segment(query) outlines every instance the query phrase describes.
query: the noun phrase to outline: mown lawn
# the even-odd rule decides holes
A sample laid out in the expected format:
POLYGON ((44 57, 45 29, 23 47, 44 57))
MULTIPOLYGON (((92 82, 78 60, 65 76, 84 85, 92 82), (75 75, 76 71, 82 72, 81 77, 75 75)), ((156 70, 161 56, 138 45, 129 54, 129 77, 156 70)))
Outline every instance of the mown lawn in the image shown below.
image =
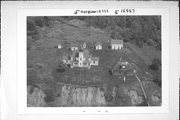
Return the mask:
MULTIPOLYGON (((130 62, 124 55, 122 50, 112 50, 108 48, 108 43, 104 43, 103 45, 103 49, 101 50, 95 50, 93 46, 88 46, 87 50, 88 49, 89 50, 93 57, 99 57, 99 65, 97 66, 91 66, 91 69, 83 68, 77 68, 79 67, 74 68, 70 69, 72 68, 65 67, 65 72, 59 72, 57 71, 58 67, 58 65, 56 65, 54 66, 52 74, 56 82, 62 82, 70 84, 85 85, 100 85, 109 83, 118 84, 118 83, 121 84, 123 83, 123 79, 118 76, 114 76, 109 73, 109 70, 112 70, 113 68, 120 59, 121 58, 126 61, 130 62)), ((127 77, 127 81, 132 81, 137 80, 133 77, 129 77, 128 79, 127 77)))
MULTIPOLYGON (((63 24, 59 24, 51 28, 47 28, 44 30, 48 33, 46 34, 43 33, 41 40, 40 39, 38 43, 35 42, 32 47, 33 49, 30 50, 28 54, 28 66, 33 65, 33 67, 36 63, 40 63, 44 65, 43 72, 48 73, 52 72, 52 77, 54 78, 55 82, 62 82, 71 84, 86 85, 93 85, 97 84, 101 85, 105 83, 111 83, 116 84, 116 82, 119 83, 123 83, 123 80, 117 76, 113 76, 109 74, 109 70, 113 69, 113 68, 120 59, 120 58, 125 61, 129 62, 138 61, 134 63, 143 71, 145 71, 146 66, 142 65, 143 61, 140 60, 136 54, 132 53, 124 54, 123 50, 113 50, 109 49, 110 41, 109 42, 110 38, 105 32, 99 32, 86 28, 81 29, 63 24), (99 65, 97 66, 92 66, 91 69, 83 68, 75 68, 71 69, 67 67, 65 68, 65 72, 58 72, 58 69, 57 71, 59 65, 62 61, 62 57, 72 53, 68 49, 70 44, 72 43, 76 44, 80 44, 84 43, 85 41, 87 45, 87 49, 89 50, 93 57, 99 57, 99 65), (94 46, 96 42, 101 42, 103 46, 103 50, 95 50, 94 46), (56 48, 58 44, 62 44, 63 48, 59 50, 56 48)), ((127 80, 131 81, 135 79, 133 78, 127 78, 127 80)))

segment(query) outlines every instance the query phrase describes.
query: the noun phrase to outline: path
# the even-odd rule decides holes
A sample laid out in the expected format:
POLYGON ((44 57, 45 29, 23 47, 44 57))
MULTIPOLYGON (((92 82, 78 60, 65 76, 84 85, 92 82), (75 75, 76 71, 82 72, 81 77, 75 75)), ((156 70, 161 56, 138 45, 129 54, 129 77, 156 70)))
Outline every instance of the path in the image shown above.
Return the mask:
POLYGON ((137 74, 137 72, 138 71, 134 70, 134 74, 139 83, 141 88, 146 102, 148 106, 150 106, 147 96, 142 83, 140 79, 137 74))

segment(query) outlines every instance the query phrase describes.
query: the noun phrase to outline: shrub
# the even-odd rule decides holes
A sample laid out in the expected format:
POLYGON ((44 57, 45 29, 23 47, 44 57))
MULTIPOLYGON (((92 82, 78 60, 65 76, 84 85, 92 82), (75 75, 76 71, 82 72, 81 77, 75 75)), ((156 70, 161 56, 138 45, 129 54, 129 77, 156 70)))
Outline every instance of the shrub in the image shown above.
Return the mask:
POLYGON ((144 100, 143 102, 137 105, 138 106, 148 106, 147 101, 148 100, 144 100))
POLYGON ((27 19, 27 31, 32 31, 36 32, 36 25, 34 21, 30 19, 27 19))
POLYGON ((46 26, 50 26, 50 21, 52 20, 48 17, 43 17, 43 22, 46 26))
POLYGON ((112 102, 113 98, 113 96, 109 94, 105 94, 104 97, 105 95, 105 100, 108 102, 112 102))
POLYGON ((49 90, 45 90, 46 97, 44 98, 45 102, 50 103, 48 102, 53 102, 54 100, 54 94, 52 89, 47 89, 49 90))
POLYGON ((159 59, 155 58, 152 60, 152 64, 148 67, 152 70, 156 70, 155 71, 159 70, 159 68, 161 65, 161 61, 159 59))
POLYGON ((155 71, 159 69, 159 67, 156 63, 152 63, 149 67, 151 70, 155 70, 155 71))
POLYGON ((108 49, 111 49, 111 47, 112 46, 108 45, 108 49))
POLYGON ((38 17, 34 19, 35 22, 37 26, 42 27, 44 26, 44 23, 42 17, 38 17))
POLYGON ((61 73, 65 72, 65 69, 63 68, 57 68, 56 71, 61 73))
POLYGON ((159 86, 161 87, 161 79, 158 77, 157 77, 152 81, 155 83, 159 86))
POLYGON ((101 91, 104 91, 104 88, 100 88, 101 91))
POLYGON ((65 68, 60 64, 59 66, 58 64, 58 69, 57 67, 56 71, 61 73, 65 72, 65 68))
POLYGON ((37 72, 33 70, 28 70, 27 73, 27 83, 28 85, 32 85, 36 84, 40 81, 38 77, 37 72))
POLYGON ((112 70, 109 70, 109 74, 112 75, 113 75, 113 74, 112 70))

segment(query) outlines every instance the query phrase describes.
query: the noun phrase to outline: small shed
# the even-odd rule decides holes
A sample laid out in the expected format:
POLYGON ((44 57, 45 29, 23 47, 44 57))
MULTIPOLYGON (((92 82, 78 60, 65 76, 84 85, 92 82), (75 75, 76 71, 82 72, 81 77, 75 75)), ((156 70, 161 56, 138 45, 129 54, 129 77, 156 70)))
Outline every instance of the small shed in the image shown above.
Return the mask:
POLYGON ((60 44, 58 44, 57 48, 60 49, 62 48, 62 45, 60 44))
POLYGON ((73 51, 76 50, 78 50, 78 48, 79 47, 73 46, 69 48, 73 51))
POLYGON ((114 50, 122 49, 123 47, 123 40, 111 40, 111 49, 114 50))
POLYGON ((99 42, 98 41, 95 45, 95 49, 97 50, 101 50, 102 48, 102 44, 99 42))
POLYGON ((83 43, 82 48, 85 49, 86 47, 86 43, 83 43))
POLYGON ((91 58, 92 62, 91 65, 99 65, 99 57, 93 57, 91 58))

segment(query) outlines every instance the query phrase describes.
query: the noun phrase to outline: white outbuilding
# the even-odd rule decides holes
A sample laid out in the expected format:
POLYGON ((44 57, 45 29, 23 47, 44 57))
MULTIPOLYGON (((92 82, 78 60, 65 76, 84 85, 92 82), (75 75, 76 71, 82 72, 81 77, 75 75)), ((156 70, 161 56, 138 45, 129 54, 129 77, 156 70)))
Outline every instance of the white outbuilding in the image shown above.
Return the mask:
POLYGON ((62 45, 60 44, 59 43, 57 47, 59 48, 57 49, 60 49, 62 48, 62 45))
POLYGON ((73 46, 69 48, 72 50, 70 51, 74 51, 79 49, 78 48, 77 46, 73 46))
POLYGON ((82 48, 85 49, 86 47, 86 43, 83 43, 82 48))
POLYGON ((95 44, 95 49, 97 50, 101 50, 102 48, 102 44, 98 42, 95 44))
POLYGON ((111 40, 111 49, 114 50, 122 49, 123 47, 123 40, 111 40))
POLYGON ((77 44, 72 43, 69 47, 70 50, 73 51, 78 50, 79 49, 79 45, 77 44))

